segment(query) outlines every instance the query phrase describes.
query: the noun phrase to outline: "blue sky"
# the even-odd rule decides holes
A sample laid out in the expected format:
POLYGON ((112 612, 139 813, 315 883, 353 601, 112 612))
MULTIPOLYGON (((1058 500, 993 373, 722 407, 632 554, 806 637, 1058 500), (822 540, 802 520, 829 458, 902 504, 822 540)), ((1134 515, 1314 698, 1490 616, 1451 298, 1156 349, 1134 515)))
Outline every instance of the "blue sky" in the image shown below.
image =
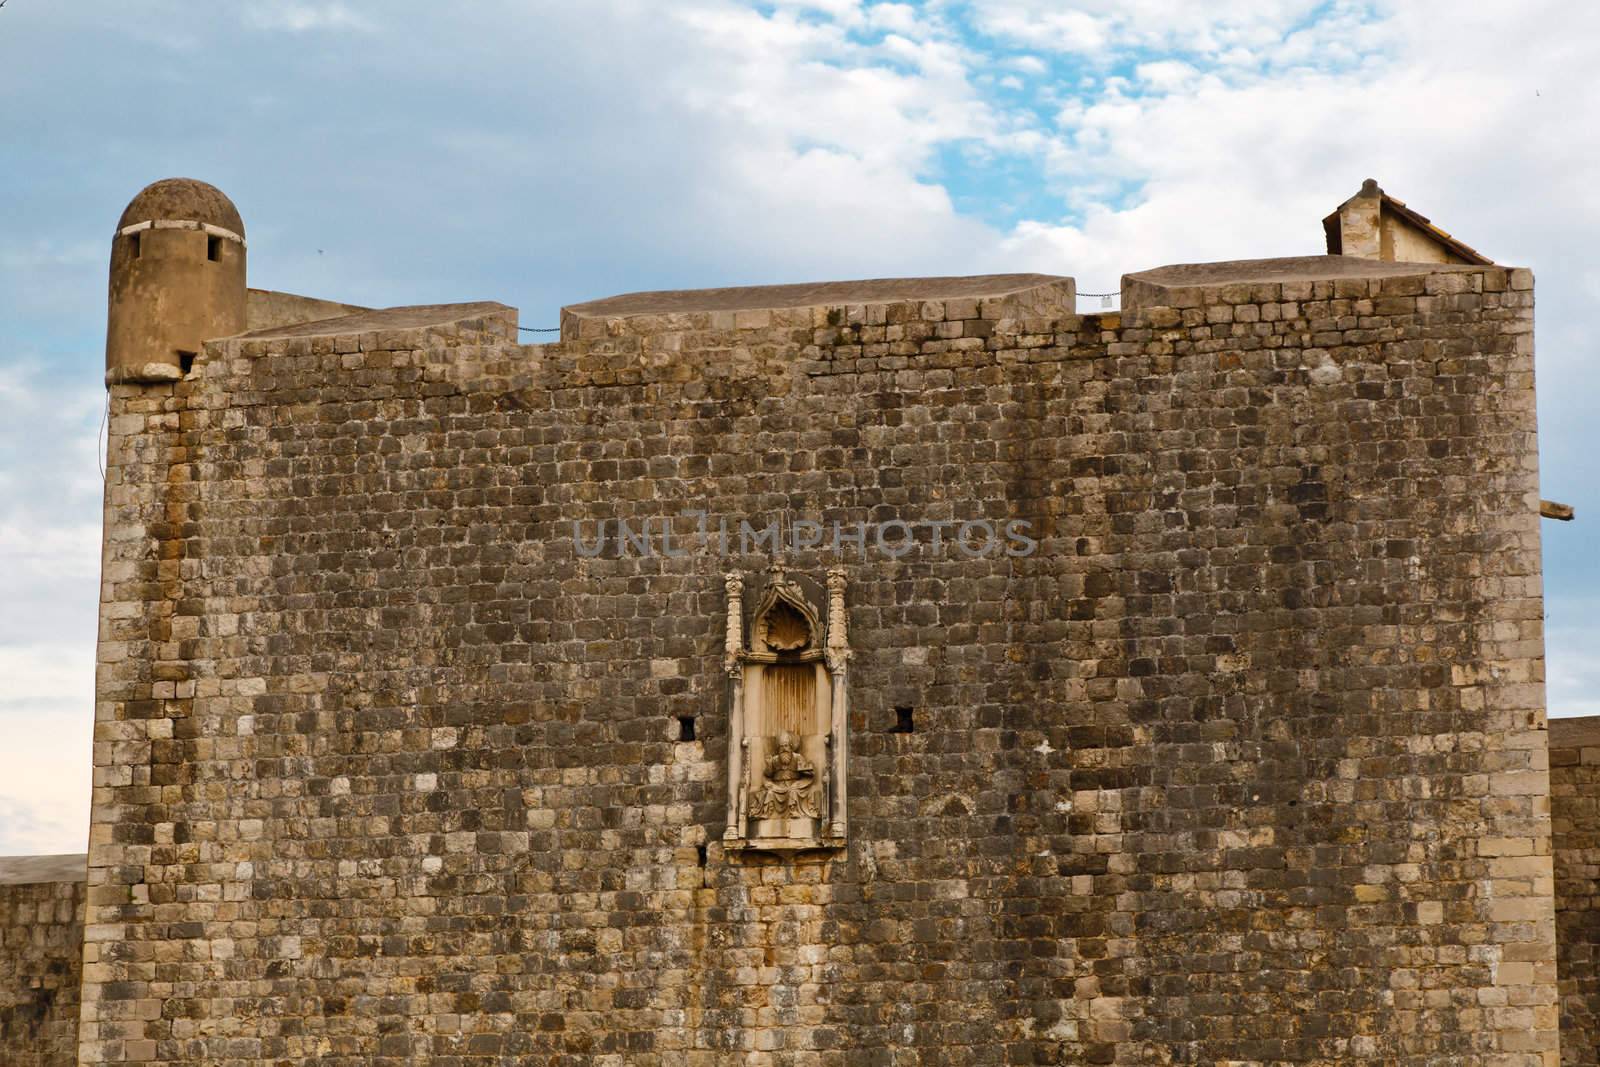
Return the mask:
POLYGON ((553 325, 560 305, 631 290, 878 276, 1032 270, 1075 275, 1083 291, 1115 290, 1120 274, 1165 263, 1321 252, 1320 218, 1369 177, 1501 262, 1532 266, 1538 277, 1538 359, 1543 494, 1578 506, 1577 524, 1544 523, 1551 713, 1600 713, 1600 575, 1587 532, 1600 518, 1591 324, 1599 315, 1600 143, 1587 134, 1600 107, 1600 7, 1535 0, 1512 8, 1421 0, 1398 4, 1250 0, 1222 5, 1179 0, 745 3, 728 0, 431 3, 302 0, 267 4, 11 0, 0 10, 0 164, 7 207, 0 233, 0 553, 7 610, 0 619, 0 853, 79 850, 86 837, 101 484, 97 463, 107 254, 119 210, 148 181, 175 174, 207 179, 231 194, 247 222, 252 284, 374 305, 494 298, 522 308, 524 326, 553 325))

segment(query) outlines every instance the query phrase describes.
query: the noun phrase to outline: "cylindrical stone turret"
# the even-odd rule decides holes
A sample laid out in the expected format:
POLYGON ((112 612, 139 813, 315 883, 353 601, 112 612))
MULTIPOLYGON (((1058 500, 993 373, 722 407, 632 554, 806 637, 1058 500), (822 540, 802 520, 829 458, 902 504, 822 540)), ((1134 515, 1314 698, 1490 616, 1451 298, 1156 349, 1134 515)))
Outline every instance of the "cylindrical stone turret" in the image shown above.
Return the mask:
POLYGON ((244 226, 236 207, 219 189, 198 180, 175 178, 155 182, 141 191, 123 212, 113 239, 110 267, 106 383, 174 381, 183 376, 206 340, 238 334, 246 329, 246 250, 244 226))

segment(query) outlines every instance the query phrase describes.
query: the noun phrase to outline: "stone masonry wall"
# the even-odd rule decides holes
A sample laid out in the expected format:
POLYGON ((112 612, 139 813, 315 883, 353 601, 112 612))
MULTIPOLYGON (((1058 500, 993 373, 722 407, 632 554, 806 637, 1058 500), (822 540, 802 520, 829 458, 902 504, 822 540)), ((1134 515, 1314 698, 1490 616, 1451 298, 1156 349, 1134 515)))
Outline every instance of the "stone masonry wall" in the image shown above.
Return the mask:
POLYGON ((77 1063, 84 895, 82 880, 20 883, 0 882, 0 1067, 69 1067, 77 1063))
MULTIPOLYGON (((113 388, 82 1052, 84 1063, 709 1065, 1382 1063, 1553 1065, 1557 1033, 1532 373, 1532 281, 1525 271, 1485 270, 1182 288, 1170 305, 1065 321, 989 318, 978 300, 586 324, 559 345, 517 346, 509 314, 415 329, 212 343, 187 381, 113 388), (849 851, 786 863, 723 852, 723 571, 761 572, 769 557, 576 555, 569 522, 658 520, 686 507, 751 520, 1027 520, 1040 547, 1029 557, 845 554, 853 647, 849 851)), ((808 549, 790 567, 817 575, 832 556, 808 549)))
POLYGON ((1556 905, 1562 1063, 1571 1067, 1600 1063, 1600 717, 1551 719, 1549 740, 1556 905))

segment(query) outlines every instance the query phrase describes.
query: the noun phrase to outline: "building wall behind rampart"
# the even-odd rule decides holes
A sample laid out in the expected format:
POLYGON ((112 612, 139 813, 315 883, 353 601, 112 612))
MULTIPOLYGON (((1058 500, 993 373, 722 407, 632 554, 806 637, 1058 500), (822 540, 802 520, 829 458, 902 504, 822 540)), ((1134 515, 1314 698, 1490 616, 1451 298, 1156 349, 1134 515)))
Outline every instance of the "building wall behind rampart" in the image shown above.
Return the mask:
POLYGON ((82 880, 17 883, 0 881, 0 1064, 4 1067, 70 1067, 76 1063, 80 999, 84 888, 82 880))
POLYGON ((1600 717, 1552 719, 1550 725, 1551 794, 1557 924, 1562 1063, 1571 1066, 1595 1063, 1600 1056, 1600 770, 1600 717))

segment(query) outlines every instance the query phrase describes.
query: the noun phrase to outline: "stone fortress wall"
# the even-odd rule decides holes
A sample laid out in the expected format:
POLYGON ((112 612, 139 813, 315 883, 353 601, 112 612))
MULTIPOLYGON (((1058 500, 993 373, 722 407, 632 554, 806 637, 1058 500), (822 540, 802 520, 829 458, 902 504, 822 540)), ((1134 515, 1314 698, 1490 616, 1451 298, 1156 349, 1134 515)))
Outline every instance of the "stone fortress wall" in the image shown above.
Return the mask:
POLYGON ((80 1006, 85 856, 0 857, 0 1065, 7 1067, 59 1067, 76 1064, 80 1006))
POLYGON ((1558 972, 1561 1009, 1561 1062, 1568 1067, 1578 1067, 1600 1061, 1600 768, 1600 716, 1550 720, 1549 739, 1554 866, 1557 919, 1558 972))
POLYGON ((1551 1064, 1557 1053, 1556 955, 1543 697, 1530 275, 1524 270, 1309 257, 1131 275, 1121 315, 1076 316, 1068 279, 897 282, 899 289, 654 295, 569 309, 557 344, 517 344, 515 311, 495 305, 393 309, 212 341, 178 381, 113 384, 81 1057, 84 1063, 1038 1064, 1271 1063, 1551 1064), (724 559, 679 519, 688 554, 580 553, 569 524, 654 523, 683 509, 757 522, 785 514, 828 522, 1022 520, 1038 543, 1031 555, 935 553, 924 527, 915 553, 790 551, 787 568, 813 579, 844 563, 850 628, 849 837, 844 848, 778 856, 725 848, 725 572, 761 586, 771 552, 724 559))

